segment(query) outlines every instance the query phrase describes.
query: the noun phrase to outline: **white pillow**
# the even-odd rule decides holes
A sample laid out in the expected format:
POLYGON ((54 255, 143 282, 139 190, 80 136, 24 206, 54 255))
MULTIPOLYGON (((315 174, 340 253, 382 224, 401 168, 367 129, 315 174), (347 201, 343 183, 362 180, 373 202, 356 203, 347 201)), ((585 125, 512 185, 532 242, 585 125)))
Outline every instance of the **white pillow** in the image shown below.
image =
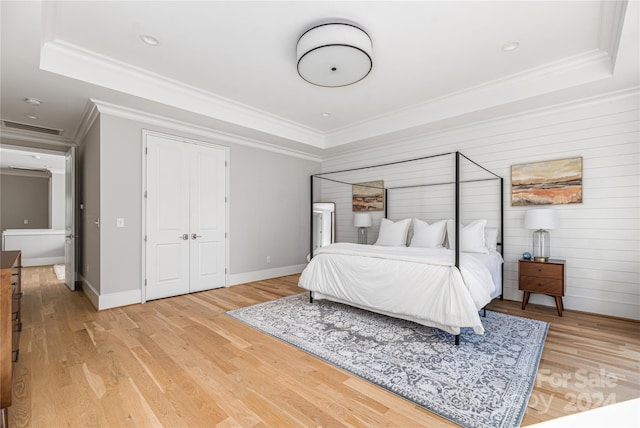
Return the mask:
MULTIPOLYGON (((460 224, 460 243, 462 252, 484 253, 488 253, 485 241, 485 230, 486 220, 482 219, 473 222, 466 226, 460 224)), ((453 220, 447 220, 447 237, 450 249, 455 249, 455 224, 453 220)))
POLYGON ((406 219, 395 222, 388 219, 382 219, 380 226, 379 234, 375 245, 390 246, 406 246, 407 234, 411 220, 412 219, 406 219))
POLYGON ((498 233, 498 229, 496 228, 485 227, 485 242, 486 246, 489 251, 497 251, 498 233))
POLYGON ((426 222, 418 219, 413 219, 413 235, 411 239, 410 246, 412 247, 435 248, 442 247, 444 241, 446 229, 446 220, 438 221, 430 225, 426 222))

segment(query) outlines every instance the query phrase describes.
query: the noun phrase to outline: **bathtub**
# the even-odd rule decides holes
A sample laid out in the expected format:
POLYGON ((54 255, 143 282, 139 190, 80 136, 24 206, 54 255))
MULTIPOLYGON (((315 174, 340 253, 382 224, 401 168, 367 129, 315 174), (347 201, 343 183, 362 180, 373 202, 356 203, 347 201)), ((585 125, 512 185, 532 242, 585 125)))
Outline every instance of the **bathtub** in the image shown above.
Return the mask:
POLYGON ((22 251, 22 266, 34 266, 60 264, 65 264, 65 230, 39 229, 8 229, 2 232, 2 250, 18 250, 22 251))

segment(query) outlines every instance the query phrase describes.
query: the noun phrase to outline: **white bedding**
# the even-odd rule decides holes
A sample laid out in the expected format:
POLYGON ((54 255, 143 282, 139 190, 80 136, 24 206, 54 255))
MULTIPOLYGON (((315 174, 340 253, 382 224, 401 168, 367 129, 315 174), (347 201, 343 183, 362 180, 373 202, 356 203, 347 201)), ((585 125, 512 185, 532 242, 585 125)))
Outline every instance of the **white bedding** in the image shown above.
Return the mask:
POLYGON ((494 265, 503 263, 498 252, 491 257, 481 257, 465 253, 461 254, 461 271, 454 267, 454 251, 441 248, 389 247, 343 243, 337 243, 318 249, 300 277, 299 286, 311 291, 315 299, 329 299, 400 318, 439 328, 452 334, 460 334, 460 327, 471 327, 478 335, 484 332, 478 311, 499 294, 491 270, 486 267, 494 265))

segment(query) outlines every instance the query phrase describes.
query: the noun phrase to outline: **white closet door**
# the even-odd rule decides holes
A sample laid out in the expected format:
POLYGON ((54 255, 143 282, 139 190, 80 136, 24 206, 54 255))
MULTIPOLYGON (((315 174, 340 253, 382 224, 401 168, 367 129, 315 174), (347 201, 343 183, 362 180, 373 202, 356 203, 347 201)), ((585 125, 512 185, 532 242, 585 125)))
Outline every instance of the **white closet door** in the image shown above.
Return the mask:
POLYGON ((191 201, 190 226, 191 230, 190 257, 190 291, 195 292, 225 286, 225 228, 226 221, 225 196, 225 161, 226 155, 224 150, 197 145, 193 147, 191 158, 191 201))
POLYGON ((189 185, 190 180, 191 152, 184 149, 191 147, 181 142, 149 135, 147 141, 147 251, 146 276, 147 282, 146 299, 151 300, 190 292, 189 271, 190 231, 189 227, 190 205, 189 185))

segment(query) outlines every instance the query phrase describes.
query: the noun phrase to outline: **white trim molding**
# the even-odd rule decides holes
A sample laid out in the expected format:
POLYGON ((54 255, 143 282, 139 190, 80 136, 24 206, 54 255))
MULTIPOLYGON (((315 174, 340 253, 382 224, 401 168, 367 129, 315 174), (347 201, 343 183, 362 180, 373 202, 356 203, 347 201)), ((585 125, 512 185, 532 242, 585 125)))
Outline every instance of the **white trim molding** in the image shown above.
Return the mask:
POLYGON ((306 264, 301 264, 297 265, 293 265, 263 270, 243 273, 233 274, 230 275, 230 285, 236 285, 241 284, 284 276, 301 273, 306 266, 306 264))
POLYGON ((44 40, 40 55, 40 68, 44 70, 154 101, 242 126, 250 124, 251 128, 294 141, 298 141, 321 149, 325 145, 322 133, 302 125, 266 112, 161 75, 91 51, 59 39, 44 40))
MULTIPOLYGON (((110 103, 95 99, 91 99, 91 102, 100 113, 143 123, 150 126, 154 126, 186 133, 205 138, 219 141, 222 143, 232 143, 281 154, 313 161, 318 162, 322 161, 321 157, 300 151, 283 147, 277 145, 255 140, 249 138, 231 134, 164 116, 145 112, 139 110, 110 103)), ((87 114, 87 121, 93 115, 92 111, 87 114)))

